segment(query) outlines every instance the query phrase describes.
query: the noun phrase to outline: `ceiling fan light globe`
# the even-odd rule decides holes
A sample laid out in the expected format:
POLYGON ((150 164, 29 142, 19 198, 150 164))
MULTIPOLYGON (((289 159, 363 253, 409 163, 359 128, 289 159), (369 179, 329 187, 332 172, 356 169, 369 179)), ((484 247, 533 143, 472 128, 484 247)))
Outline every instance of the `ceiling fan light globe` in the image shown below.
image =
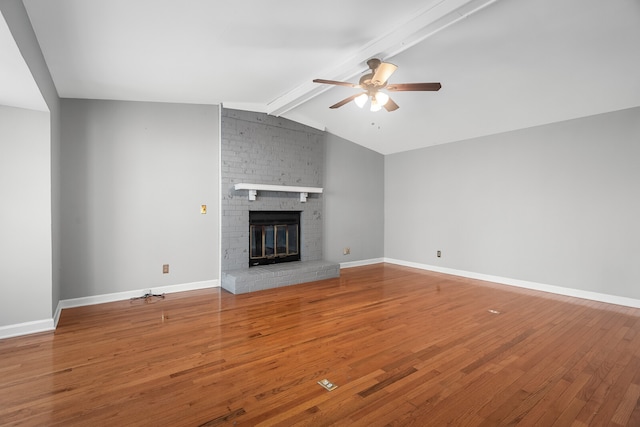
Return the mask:
POLYGON ((381 110, 382 106, 382 105, 378 103, 375 98, 372 98, 372 99, 370 111, 375 112, 381 110))
POLYGON ((358 107, 363 108, 368 99, 368 97, 366 93, 364 93, 355 98, 355 102, 358 107))
POLYGON ((380 92, 379 92, 375 95, 378 105, 383 106, 388 102, 389 98, 389 97, 386 93, 380 92))

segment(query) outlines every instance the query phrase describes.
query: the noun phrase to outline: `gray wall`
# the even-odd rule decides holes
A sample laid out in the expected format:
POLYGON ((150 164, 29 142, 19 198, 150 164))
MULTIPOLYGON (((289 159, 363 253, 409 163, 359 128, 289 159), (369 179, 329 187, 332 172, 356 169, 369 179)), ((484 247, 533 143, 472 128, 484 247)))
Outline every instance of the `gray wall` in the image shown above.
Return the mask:
POLYGON ((343 263, 378 259, 384 257, 384 156, 378 153, 331 134, 326 135, 324 186, 324 227, 325 231, 324 248, 324 258, 329 261, 343 263), (350 255, 343 255, 344 247, 349 247, 351 251, 350 255))
POLYGON ((62 99, 62 278, 64 285, 62 298, 66 299, 219 279, 219 112, 216 106, 62 99), (162 274, 162 264, 170 264, 170 274, 162 274), (205 216, 199 212, 202 204, 208 205, 208 212, 205 216))
MULTIPOLYGON (((60 299, 61 289, 60 273, 61 269, 60 246, 60 206, 59 202, 60 186, 59 176, 60 172, 59 152, 60 148, 60 117, 59 98, 22 1, 18 0, 2 0, 0 4, 0 10, 25 61, 49 109, 48 122, 49 134, 41 137, 47 141, 48 148, 46 154, 43 148, 38 157, 37 163, 46 158, 50 172, 48 185, 50 190, 49 202, 46 206, 42 204, 43 200, 37 200, 40 204, 39 212, 49 223, 49 228, 43 237, 50 241, 51 257, 39 265, 31 266, 36 269, 50 269, 50 275, 48 280, 49 284, 45 293, 41 290, 31 293, 30 301, 38 306, 44 302, 49 305, 48 315, 43 318, 40 314, 28 320, 36 321, 52 317, 60 299)), ((31 169, 30 160, 21 166, 26 169, 31 169)), ((13 319, 9 323, 17 323, 21 320, 13 319)), ((29 312, 28 308, 20 307, 29 312)), ((24 319, 22 313, 19 318, 24 319)), ((11 300, 6 302, 11 305, 11 300)), ((42 142, 42 148, 46 143, 42 142)))
POLYGON ((322 247, 323 237, 322 217, 323 213, 323 196, 310 193, 306 202, 300 202, 299 193, 273 192, 259 192, 255 201, 248 201, 248 190, 234 190, 234 184, 247 183, 291 186, 322 187, 324 163, 324 133, 287 119, 270 116, 262 113, 223 109, 221 118, 222 158, 222 168, 221 172, 222 190, 221 208, 222 214, 222 269, 226 271, 248 269, 249 210, 292 210, 301 211, 301 260, 308 261, 323 259, 322 247))
POLYGON ((0 106, 0 287, 2 294, 0 301, 0 326, 4 326, 32 321, 39 321, 51 318, 51 262, 52 256, 51 225, 51 180, 49 131, 49 113, 24 109, 0 106))
POLYGON ((385 256, 393 259, 563 287, 640 299, 640 108, 626 110, 387 156, 385 160, 385 256), (442 258, 436 258, 436 250, 442 250, 442 258))

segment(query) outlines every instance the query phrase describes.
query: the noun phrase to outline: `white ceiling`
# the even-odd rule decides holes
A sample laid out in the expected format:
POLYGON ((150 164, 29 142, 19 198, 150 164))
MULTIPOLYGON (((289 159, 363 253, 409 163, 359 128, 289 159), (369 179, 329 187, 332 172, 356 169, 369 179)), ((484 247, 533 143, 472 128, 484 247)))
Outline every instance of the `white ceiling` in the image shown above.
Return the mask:
POLYGON ((60 97, 212 104, 270 113, 314 126, 386 154, 632 107, 640 106, 640 0, 406 0, 391 3, 380 0, 327 0, 317 3, 294 0, 239 0, 231 1, 185 0, 23 0, 60 97), (355 89, 313 84, 312 78, 357 81, 370 57, 379 57, 400 66, 390 79, 391 83, 442 82, 440 92, 398 92, 390 94, 401 108, 394 112, 360 110, 353 102, 333 111, 327 107, 354 93, 355 89))

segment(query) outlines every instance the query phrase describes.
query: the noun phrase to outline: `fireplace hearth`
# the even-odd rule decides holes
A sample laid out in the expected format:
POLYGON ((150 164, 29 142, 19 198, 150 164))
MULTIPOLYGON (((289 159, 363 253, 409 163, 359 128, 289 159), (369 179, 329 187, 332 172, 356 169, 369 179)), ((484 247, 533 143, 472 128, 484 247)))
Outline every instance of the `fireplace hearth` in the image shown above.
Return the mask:
POLYGON ((300 211, 249 211, 249 267, 287 262, 297 261, 301 260, 301 248, 300 211))

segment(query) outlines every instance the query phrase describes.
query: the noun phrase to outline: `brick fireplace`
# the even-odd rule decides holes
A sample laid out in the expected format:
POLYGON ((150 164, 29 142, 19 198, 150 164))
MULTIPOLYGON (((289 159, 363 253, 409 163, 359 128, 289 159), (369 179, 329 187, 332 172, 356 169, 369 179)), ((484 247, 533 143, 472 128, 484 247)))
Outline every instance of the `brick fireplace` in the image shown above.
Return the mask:
POLYGON ((324 164, 324 133, 294 122, 260 113, 222 109, 221 131, 222 135, 222 190, 221 195, 222 287, 234 293, 240 293, 339 276, 339 265, 323 261, 322 247, 323 235, 323 201, 321 193, 309 193, 303 200, 298 193, 286 191, 258 191, 253 201, 249 190, 236 189, 237 184, 248 183, 273 186, 277 189, 293 186, 322 188, 324 164), (300 261, 274 265, 261 265, 249 269, 250 249, 249 212, 286 211, 299 212, 300 222, 300 261))

